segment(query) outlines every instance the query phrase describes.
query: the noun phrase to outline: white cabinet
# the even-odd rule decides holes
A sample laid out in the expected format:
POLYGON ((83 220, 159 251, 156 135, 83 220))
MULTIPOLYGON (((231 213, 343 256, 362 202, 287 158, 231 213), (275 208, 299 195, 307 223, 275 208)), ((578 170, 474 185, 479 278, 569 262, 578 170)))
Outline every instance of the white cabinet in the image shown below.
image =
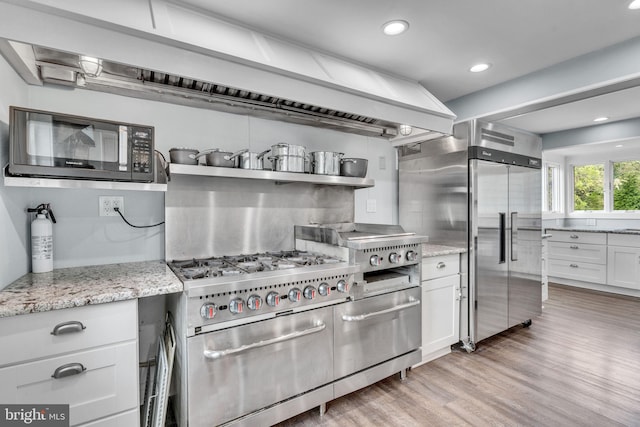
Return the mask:
POLYGON ((609 240, 608 253, 609 265, 607 279, 607 284, 611 286, 615 286, 640 290, 640 235, 613 234, 609 234, 609 240))
POLYGON ((450 352, 451 346, 459 341, 460 295, 460 258, 459 254, 432 257, 423 259, 422 270, 422 363, 427 362, 450 352))
POLYGON ((9 404, 49 403, 70 404, 70 425, 74 426, 93 421, 126 413, 129 418, 138 418, 138 375, 137 300, 89 306, 23 315, 0 319, 0 346, 3 350, 0 360, 0 401, 9 404))
POLYGON ((565 279, 601 284, 605 284, 607 279, 607 234, 595 232, 578 232, 558 231, 554 230, 547 243, 548 249, 547 268, 548 276, 565 279))

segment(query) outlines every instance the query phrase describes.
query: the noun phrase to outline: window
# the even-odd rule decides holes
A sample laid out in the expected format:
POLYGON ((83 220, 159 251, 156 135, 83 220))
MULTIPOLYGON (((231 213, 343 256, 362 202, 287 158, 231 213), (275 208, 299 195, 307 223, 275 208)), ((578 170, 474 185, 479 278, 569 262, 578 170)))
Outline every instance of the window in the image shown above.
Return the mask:
POLYGON ((617 211, 636 210, 640 210, 640 160, 631 161, 613 162, 613 209, 617 211))
POLYGON ((543 211, 545 212, 554 213, 561 212, 561 180, 560 182, 561 172, 559 164, 546 163, 544 167, 543 172, 543 211))
POLYGON ((590 165, 573 166, 574 211, 599 211, 604 210, 604 185, 605 171, 604 164, 590 164, 590 165))

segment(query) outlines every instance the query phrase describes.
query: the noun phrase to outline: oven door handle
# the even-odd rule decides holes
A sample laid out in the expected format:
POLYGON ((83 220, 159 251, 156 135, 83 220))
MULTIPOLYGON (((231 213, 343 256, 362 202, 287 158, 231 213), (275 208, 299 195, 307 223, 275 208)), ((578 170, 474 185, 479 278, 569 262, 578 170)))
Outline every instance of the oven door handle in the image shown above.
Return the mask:
POLYGON ((342 320, 347 322, 351 322, 362 321, 373 317, 406 309, 420 304, 420 300, 411 299, 410 302, 402 304, 386 309, 374 312, 364 314, 356 315, 350 315, 346 314, 342 315, 342 320))
POLYGON ((326 327, 325 323, 320 322, 314 327, 300 331, 295 331, 285 335, 263 340, 249 344, 243 345, 239 347, 222 350, 216 350, 204 349, 204 355, 206 359, 219 359, 223 357, 243 352, 249 350, 275 344, 294 339, 309 335, 323 331, 326 327))

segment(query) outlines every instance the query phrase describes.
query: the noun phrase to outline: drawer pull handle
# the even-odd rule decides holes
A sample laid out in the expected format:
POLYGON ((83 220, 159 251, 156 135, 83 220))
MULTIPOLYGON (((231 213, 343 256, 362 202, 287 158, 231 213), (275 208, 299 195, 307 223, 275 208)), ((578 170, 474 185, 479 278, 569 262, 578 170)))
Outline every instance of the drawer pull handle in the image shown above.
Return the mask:
POLYGON ((437 269, 441 269, 446 267, 446 264, 443 262, 439 262, 436 266, 437 269))
POLYGON ((51 377, 57 379, 79 374, 87 370, 81 363, 70 363, 61 366, 56 369, 51 377))
POLYGON ((580 267, 576 264, 570 264, 569 266, 573 268, 577 268, 580 267))
POLYGON ((574 234, 573 234, 569 236, 571 237, 570 238, 574 239, 578 239, 579 237, 578 235, 574 234))
POLYGON ((363 321, 368 319, 374 317, 398 311, 400 311, 416 306, 420 304, 420 300, 416 300, 412 298, 410 298, 409 302, 385 309, 379 311, 363 314, 358 315, 354 315, 342 314, 342 320, 346 322, 352 322, 363 321))
POLYGON ((579 246, 577 245, 572 245, 571 244, 570 249, 579 249, 579 246))
POLYGON ((79 321, 67 321, 69 322, 64 322, 57 325, 53 328, 52 335, 56 336, 65 334, 72 333, 80 332, 87 328, 79 321))

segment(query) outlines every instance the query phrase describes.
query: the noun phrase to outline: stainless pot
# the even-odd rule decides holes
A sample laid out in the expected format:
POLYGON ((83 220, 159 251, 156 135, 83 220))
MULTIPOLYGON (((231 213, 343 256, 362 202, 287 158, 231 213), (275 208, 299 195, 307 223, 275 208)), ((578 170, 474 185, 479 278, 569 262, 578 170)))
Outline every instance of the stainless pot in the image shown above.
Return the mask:
POLYGON ((265 154, 271 151, 270 149, 264 151, 260 153, 251 152, 247 151, 239 155, 238 167, 243 169, 258 170, 264 170, 264 160, 263 158, 265 154))
POLYGON ((198 163, 196 156, 199 150, 187 148, 172 148, 169 150, 170 160, 171 163, 182 164, 197 165, 198 163))
POLYGON ((279 143, 271 146, 271 157, 287 156, 292 155, 290 156, 295 156, 304 157, 306 153, 306 148, 303 146, 284 143, 279 143))
POLYGON ((305 171, 305 156, 298 156, 289 155, 285 156, 268 157, 272 164, 272 168, 274 171, 304 173, 305 171))
POLYGON ((340 175, 347 177, 357 177, 364 178, 367 172, 368 160, 361 158, 342 158, 340 166, 340 175))
POLYGON ((237 167, 237 157, 248 149, 241 150, 234 153, 221 151, 217 149, 212 149, 204 150, 199 153, 195 156, 197 160, 198 158, 205 156, 205 164, 208 166, 224 167, 228 167, 232 168, 237 167))
POLYGON ((340 175, 340 163, 343 153, 324 151, 310 152, 311 160, 312 173, 324 175, 340 175))

